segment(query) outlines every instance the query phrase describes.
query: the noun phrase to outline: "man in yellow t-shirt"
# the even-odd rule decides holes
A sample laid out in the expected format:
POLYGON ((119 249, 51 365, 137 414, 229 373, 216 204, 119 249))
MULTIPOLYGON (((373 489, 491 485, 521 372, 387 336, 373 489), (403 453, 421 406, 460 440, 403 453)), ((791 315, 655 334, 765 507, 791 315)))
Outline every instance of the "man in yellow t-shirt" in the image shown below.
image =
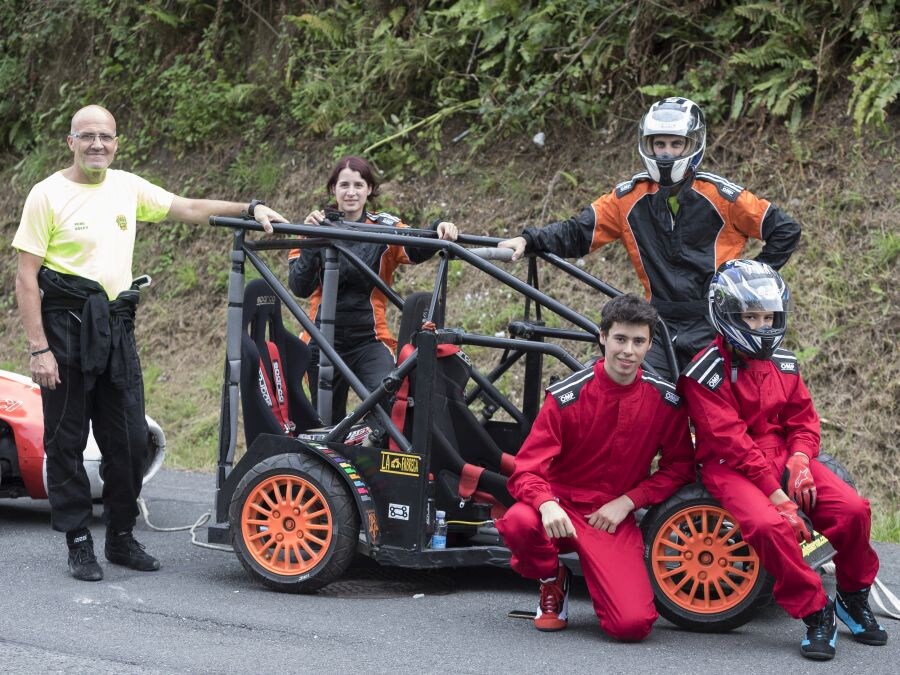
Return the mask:
POLYGON ((119 145, 114 115, 99 105, 90 105, 74 113, 67 142, 73 154, 73 164, 35 185, 28 196, 12 246, 18 250, 16 295, 31 354, 31 378, 41 387, 44 417, 44 444, 52 527, 67 534, 69 572, 77 579, 96 581, 104 576, 95 556, 89 526, 92 513, 90 486, 82 461, 90 424, 102 455, 104 517, 106 524, 105 556, 109 561, 141 571, 159 570, 159 562, 133 538, 148 442, 141 372, 133 331, 139 286, 132 286, 132 261, 137 221, 157 222, 167 219, 205 225, 210 215, 239 216, 244 209, 271 233, 273 222, 286 222, 283 217, 256 200, 246 204, 217 200, 191 199, 177 196, 129 172, 109 169, 119 145))

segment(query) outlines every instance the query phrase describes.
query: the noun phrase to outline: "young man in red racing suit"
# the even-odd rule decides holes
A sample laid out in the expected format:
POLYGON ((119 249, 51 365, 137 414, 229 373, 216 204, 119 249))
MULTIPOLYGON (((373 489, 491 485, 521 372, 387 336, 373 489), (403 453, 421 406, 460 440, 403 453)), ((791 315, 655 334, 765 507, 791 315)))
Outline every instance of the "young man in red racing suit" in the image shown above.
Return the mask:
POLYGON ((663 500, 694 479, 693 454, 685 412, 672 384, 642 372, 640 364, 650 346, 657 313, 648 303, 631 294, 612 299, 603 309, 600 341, 605 347, 605 358, 547 389, 548 395, 530 433, 515 459, 515 469, 507 484, 516 502, 496 525, 512 553, 511 566, 523 576, 541 580, 540 603, 533 623, 539 631, 561 630, 567 626, 569 571, 558 559, 558 553, 576 550, 601 628, 616 640, 639 641, 647 637, 657 616, 651 586, 643 561, 643 541, 632 511, 663 500), (650 476, 651 461, 661 450, 659 470, 650 476))
POLYGON ((697 456, 704 485, 739 522, 745 538, 755 549, 766 571, 775 577, 774 598, 793 617, 803 619, 808 629, 800 649, 805 658, 824 660, 834 657, 836 637, 835 613, 849 627, 855 640, 870 645, 886 644, 887 634, 874 618, 866 597, 880 565, 869 540, 871 517, 869 503, 819 461, 819 419, 792 352, 778 348, 785 331, 789 297, 786 285, 774 269, 757 261, 739 260, 725 262, 711 281, 709 293, 710 316, 719 334, 707 349, 698 354, 681 379, 689 414, 696 428, 697 456), (810 541, 811 534, 798 512, 798 505, 837 551, 835 561, 838 591, 835 602, 828 598, 818 574, 806 565, 796 539, 810 541))
MULTIPOLYGON (((514 260, 526 252, 545 251, 564 257, 582 257, 616 240, 621 240, 650 301, 656 307, 669 330, 680 371, 715 335, 706 319, 705 291, 710 278, 722 261, 739 257, 749 237, 766 242, 757 259, 779 269, 786 263, 800 240, 801 225, 766 200, 717 175, 696 171, 705 151, 706 129, 702 110, 689 99, 672 97, 653 104, 639 125, 638 151, 646 170, 621 183, 570 219, 524 230, 520 236, 501 242, 500 246, 515 249, 514 260)), ((663 336, 658 331, 646 362, 665 378, 676 380, 679 373, 670 371, 662 342, 663 336)))

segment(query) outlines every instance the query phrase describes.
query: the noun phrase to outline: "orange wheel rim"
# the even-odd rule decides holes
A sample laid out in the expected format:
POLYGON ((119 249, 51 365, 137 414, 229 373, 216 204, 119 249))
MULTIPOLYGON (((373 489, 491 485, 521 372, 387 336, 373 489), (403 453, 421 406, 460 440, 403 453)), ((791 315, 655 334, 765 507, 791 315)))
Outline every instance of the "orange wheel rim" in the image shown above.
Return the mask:
POLYGON ((741 537, 740 528, 728 511, 716 506, 691 506, 672 515, 659 530, 653 541, 650 556, 653 575, 659 587, 669 600, 684 609, 701 614, 715 614, 731 609, 746 600, 762 571, 756 551, 741 537))
POLYGON ((321 562, 328 552, 333 532, 332 512, 320 490, 308 481, 293 475, 277 475, 266 478, 253 489, 244 503, 241 515, 241 532, 244 543, 255 562, 268 571, 279 575, 292 576, 308 572, 321 562))

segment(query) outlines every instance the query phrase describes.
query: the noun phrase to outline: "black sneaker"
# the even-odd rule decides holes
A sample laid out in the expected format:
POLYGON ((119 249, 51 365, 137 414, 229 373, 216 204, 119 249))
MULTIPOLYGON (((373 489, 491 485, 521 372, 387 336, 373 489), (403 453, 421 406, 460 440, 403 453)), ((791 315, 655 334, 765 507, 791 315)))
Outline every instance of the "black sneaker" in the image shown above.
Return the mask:
POLYGON ((854 592, 845 592, 838 589, 835 604, 836 615, 850 629, 853 639, 863 644, 877 646, 885 645, 887 641, 887 634, 885 630, 876 620, 868 602, 869 588, 854 592))
POLYGON ((804 657, 815 660, 829 660, 834 658, 837 632, 834 604, 829 597, 826 607, 802 618, 807 627, 806 636, 801 643, 801 652, 804 657))
POLYGON ((134 539, 131 530, 115 533, 108 530, 105 545, 105 557, 112 563, 125 566, 138 571, 154 571, 160 568, 160 562, 145 551, 145 546, 134 539))
POLYGON ((90 533, 86 533, 75 536, 69 545, 68 560, 68 568, 71 575, 78 580, 89 581, 98 581, 103 579, 103 572, 95 556, 92 539, 90 533))

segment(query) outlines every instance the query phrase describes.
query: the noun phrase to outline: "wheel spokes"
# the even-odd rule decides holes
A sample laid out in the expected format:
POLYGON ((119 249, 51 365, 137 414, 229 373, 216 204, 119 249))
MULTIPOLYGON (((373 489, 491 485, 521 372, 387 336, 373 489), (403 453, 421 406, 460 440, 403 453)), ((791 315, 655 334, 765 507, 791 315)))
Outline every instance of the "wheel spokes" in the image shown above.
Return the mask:
POLYGON ((718 506, 700 505, 686 508, 674 514, 659 528, 650 548, 651 568, 657 584, 666 597, 682 608, 697 613, 717 613, 741 603, 754 586, 761 571, 758 558, 750 545, 742 539, 739 528, 727 511, 718 506))
POLYGON ((271 476, 260 482, 250 493, 244 503, 241 519, 241 535, 251 557, 261 567, 276 574, 295 575, 307 572, 321 562, 328 552, 333 537, 333 516, 326 498, 315 485, 300 476, 291 474, 271 476))

